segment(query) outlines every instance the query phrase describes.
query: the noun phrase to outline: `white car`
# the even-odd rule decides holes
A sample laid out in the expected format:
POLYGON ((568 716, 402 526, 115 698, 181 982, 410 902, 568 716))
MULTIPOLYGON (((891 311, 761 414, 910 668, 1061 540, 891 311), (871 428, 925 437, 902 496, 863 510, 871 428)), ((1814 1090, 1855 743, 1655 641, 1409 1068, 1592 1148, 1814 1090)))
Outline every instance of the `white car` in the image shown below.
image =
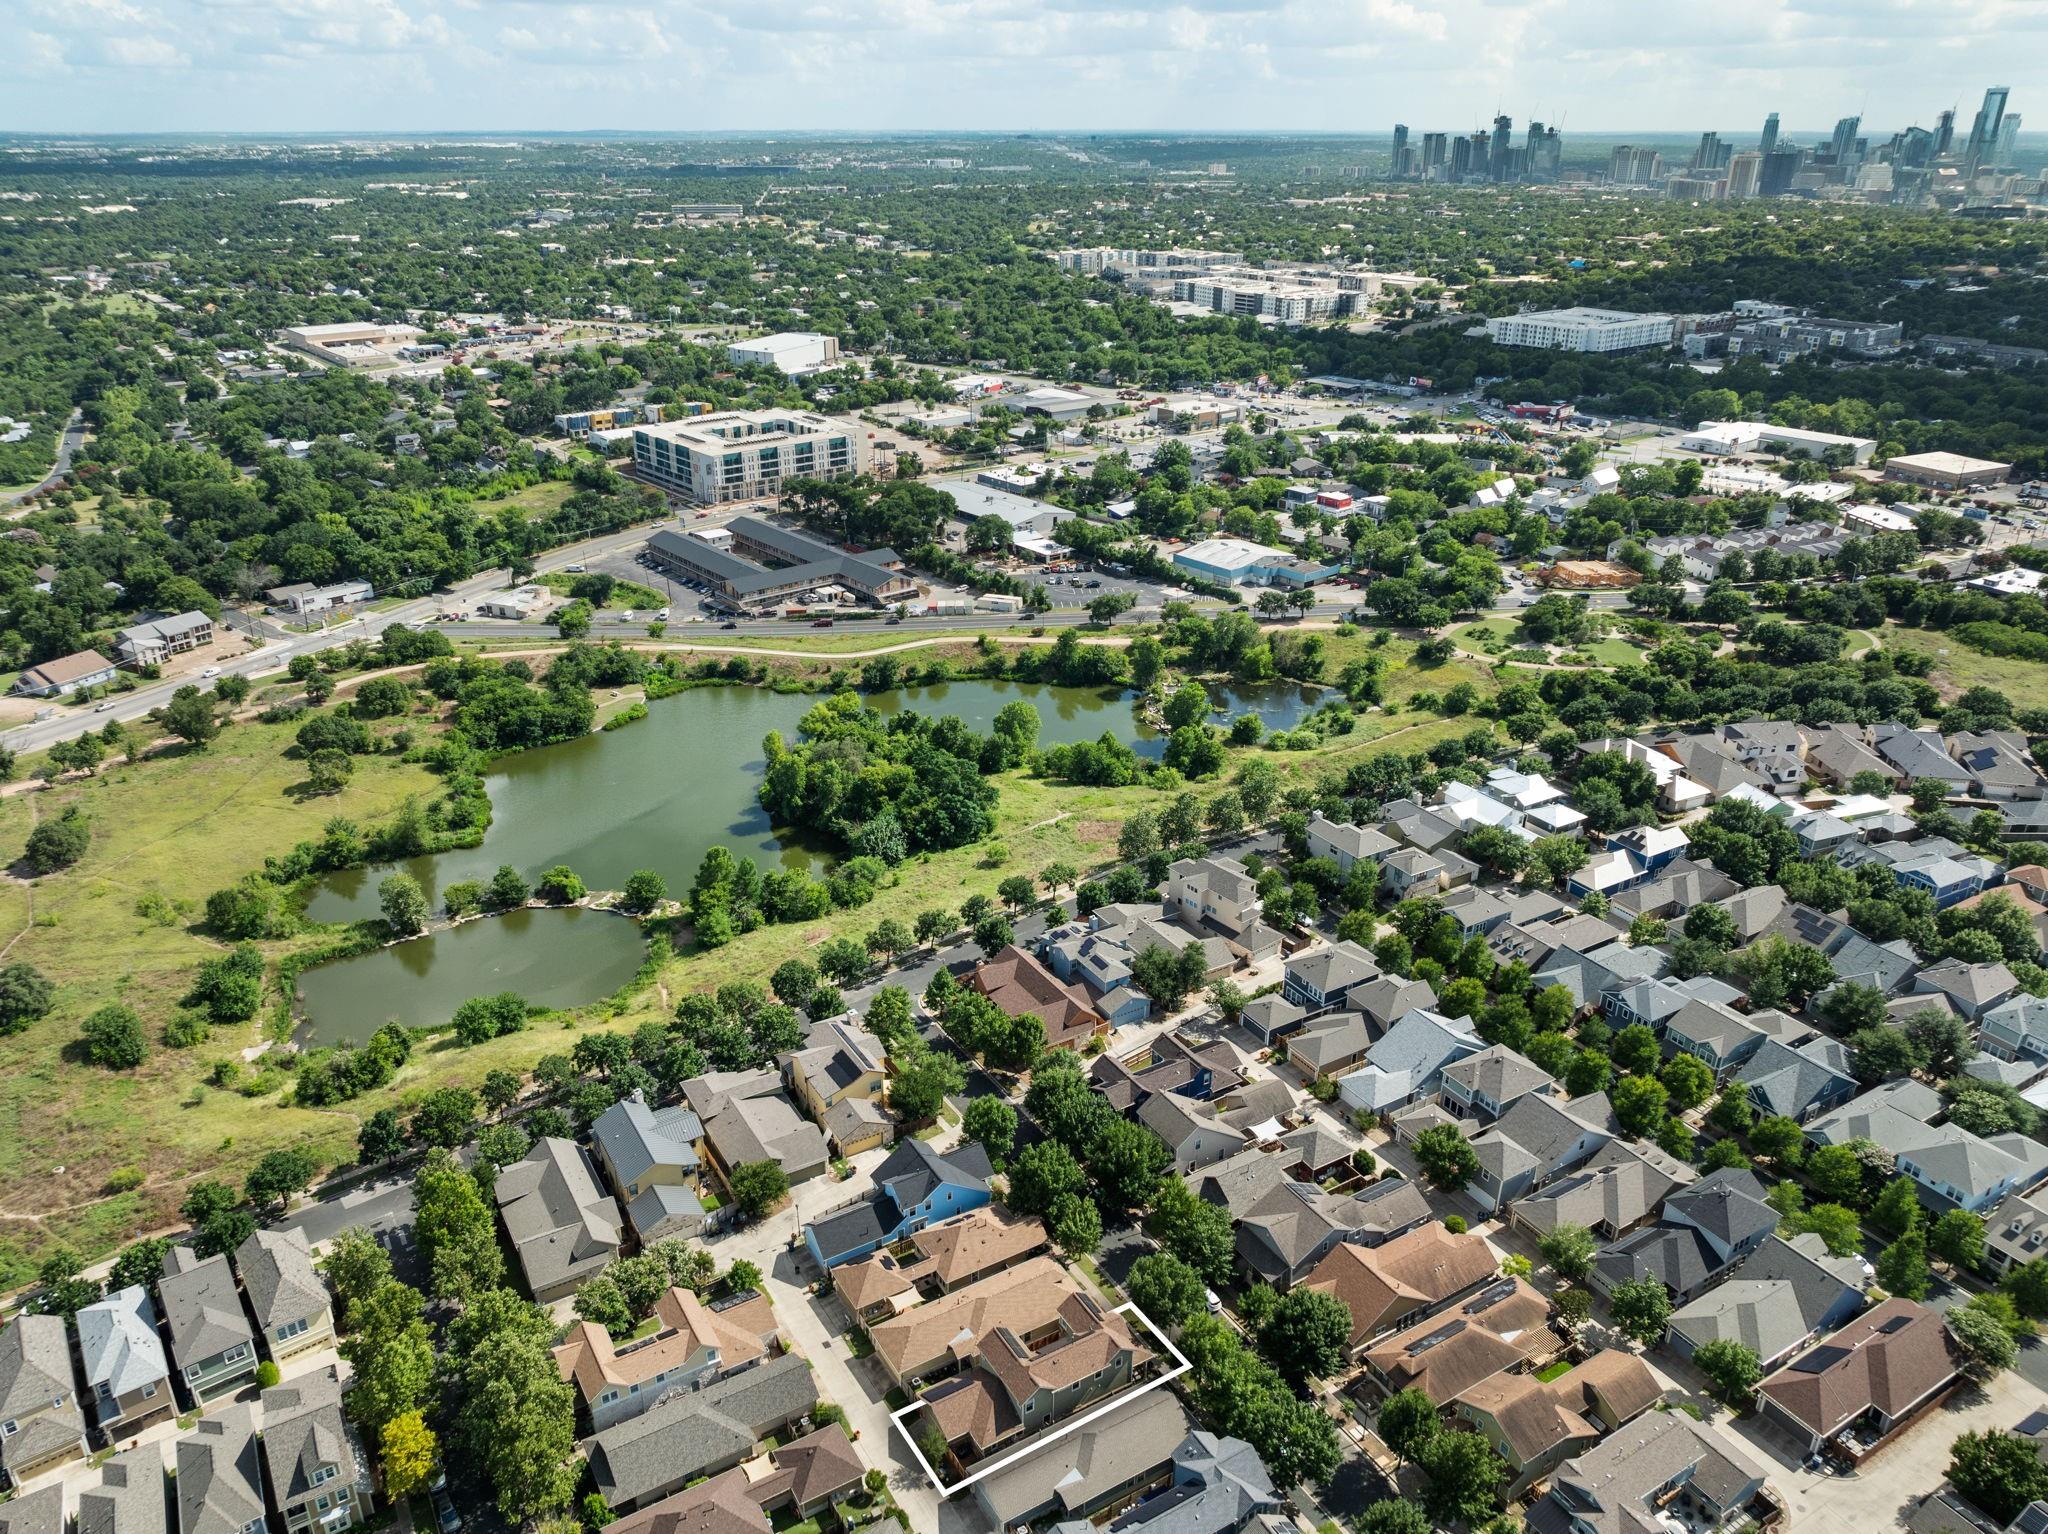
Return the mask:
POLYGON ((208 666, 201 671, 201 678, 210 678, 217 677, 220 673, 220 666, 208 666))
POLYGON ((114 700, 104 700, 95 705, 94 713, 103 713, 112 709, 115 705, 114 700))
POLYGON ((665 622, 669 620, 670 616, 670 609, 665 607, 658 610, 654 615, 654 621, 660 621, 665 622))
POLYGON ((629 622, 635 620, 636 614, 634 610, 629 609, 622 612, 620 621, 629 622))

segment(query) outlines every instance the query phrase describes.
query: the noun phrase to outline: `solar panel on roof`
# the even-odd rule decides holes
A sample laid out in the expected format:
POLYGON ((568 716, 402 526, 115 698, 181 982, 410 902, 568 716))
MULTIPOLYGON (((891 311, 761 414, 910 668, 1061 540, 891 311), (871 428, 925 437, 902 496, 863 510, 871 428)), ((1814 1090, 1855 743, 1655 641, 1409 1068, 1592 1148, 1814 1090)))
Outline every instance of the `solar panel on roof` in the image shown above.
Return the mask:
POLYGON ((1794 1363, 1793 1368, 1796 1372, 1815 1374, 1823 1372, 1850 1356, 1850 1350, 1833 1346, 1824 1346, 1813 1351, 1794 1363))
POLYGON ((1889 1319, 1877 1328, 1878 1333, 1888 1335, 1896 1333, 1912 1323, 1913 1317, 1908 1314, 1900 1314, 1889 1319))

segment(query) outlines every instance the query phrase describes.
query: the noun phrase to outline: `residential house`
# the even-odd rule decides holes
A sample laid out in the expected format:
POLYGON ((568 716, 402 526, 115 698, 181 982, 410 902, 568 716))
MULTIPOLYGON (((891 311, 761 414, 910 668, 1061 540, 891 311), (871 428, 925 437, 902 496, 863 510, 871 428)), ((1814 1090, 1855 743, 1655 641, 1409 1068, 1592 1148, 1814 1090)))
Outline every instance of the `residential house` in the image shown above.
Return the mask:
POLYGON ((1444 1107, 1453 1114, 1486 1123, 1498 1118, 1527 1095, 1549 1091, 1557 1085, 1550 1076, 1518 1052, 1503 1046, 1491 1046, 1447 1066, 1441 1074, 1439 1093, 1444 1107))
POLYGON ((55 1483, 31 1492, 14 1496, 0 1502, 0 1534, 66 1534, 65 1489, 61 1483, 55 1483))
POLYGON ((2048 1199, 2035 1194, 2013 1194, 2006 1197, 1985 1222, 1985 1263, 1993 1272, 2001 1275, 2015 1267, 2022 1266, 2048 1255, 2048 1199))
POLYGON ((1900 1078, 1872 1088, 1806 1126, 1805 1135, 1815 1146, 1842 1145, 1864 1140, 1896 1151, 1937 1138, 1941 1132, 1932 1129, 1929 1122, 1943 1111, 1945 1104, 1937 1090, 1909 1078, 1900 1078))
POLYGON ((1692 1000, 1665 1020, 1659 1032, 1666 1052, 1691 1054, 1713 1070, 1717 1081, 1724 1081, 1763 1046, 1767 1035, 1725 1004, 1692 1000))
POLYGON ((1725 1430, 1676 1411, 1647 1413, 1584 1453, 1563 1462, 1552 1475, 1551 1490, 1528 1509, 1528 1534, 1651 1534, 1665 1528, 1661 1518, 1671 1515, 1693 1534, 1710 1534, 1783 1512, 1768 1494, 1765 1471, 1752 1458, 1749 1450, 1725 1430))
POLYGON ((591 1133, 595 1156, 643 1246, 671 1236, 693 1236, 702 1231, 705 1213, 697 1189, 702 1161, 696 1147, 704 1132, 700 1120, 685 1102, 657 1110, 649 1107, 641 1093, 636 1092, 609 1107, 593 1121, 591 1133))
POLYGON ((779 1438, 808 1417, 819 1401, 812 1368, 800 1355, 788 1353, 757 1366, 659 1400, 651 1407, 591 1436, 580 1445, 596 1488, 612 1509, 626 1514, 669 1496, 700 1477, 717 1475, 754 1457, 757 1444, 771 1436, 779 1438))
POLYGON ((1969 775, 1969 789, 1974 796, 1998 802, 2042 799, 2045 784, 2039 771, 2035 768, 2025 736, 2012 730, 1975 733, 1965 732, 1948 737, 1948 752, 1969 775))
POLYGON ((1318 810, 1311 813, 1306 832, 1308 856, 1330 858, 1346 876, 1359 861, 1375 862, 1394 850, 1398 844, 1375 826, 1363 826, 1331 821, 1318 810))
POLYGON ((1303 1280, 1330 1249, 1341 1241, 1375 1247, 1406 1233, 1433 1217, 1428 1201, 1409 1179, 1388 1176, 1372 1183, 1356 1195, 1326 1193, 1314 1185, 1288 1179, 1274 1184, 1239 1216, 1234 1245, 1239 1259, 1259 1278, 1281 1290, 1303 1280))
POLYGON ((1379 860, 1380 887, 1389 899, 1396 901, 1433 895, 1449 887, 1446 864, 1438 855, 1424 850, 1404 847, 1379 860))
POLYGON ((983 1516, 998 1530, 1024 1529, 1056 1520, 1086 1520, 1110 1508, 1127 1505, 1155 1488, 1166 1488, 1175 1454, 1195 1426, 1172 1391, 1155 1390, 1118 1405, 1081 1427, 975 1480, 970 1491, 983 1516))
POLYGON ((64 696, 110 683, 117 677, 117 668, 96 650, 87 650, 22 667, 11 689, 16 695, 36 697, 64 696))
POLYGON ((1166 913, 1199 935, 1220 935, 1239 964, 1254 965, 1272 959, 1280 953, 1282 942, 1279 932, 1264 922, 1257 883, 1236 859, 1215 856, 1174 862, 1160 887, 1161 901, 1166 913))
POLYGON ((814 1262, 825 1270, 865 1257, 930 1225, 990 1204, 993 1169, 985 1149, 977 1143, 963 1143, 950 1152, 938 1152, 926 1141, 910 1136, 900 1140, 876 1170, 869 1195, 803 1226, 804 1243, 814 1262))
POLYGON ((214 643, 214 622, 203 612, 197 610, 150 619, 118 631, 116 645, 117 657, 122 663, 135 666, 159 665, 172 656, 214 643))
POLYGON ((765 1069, 752 1071, 713 1072, 684 1083, 684 1094, 704 1129, 697 1149, 718 1178, 729 1185, 732 1172, 740 1166, 766 1161, 778 1163, 791 1187, 823 1173, 830 1163, 823 1131, 800 1115, 782 1090, 780 1073, 765 1069))
POLYGON ((157 1314, 146 1287, 132 1284, 79 1311, 75 1317, 87 1399, 91 1406, 94 1424, 104 1441, 113 1442, 173 1414, 175 1404, 166 1357, 157 1325, 157 1314))
POLYGON ((1206 1104, 1238 1092, 1247 1082, 1235 1051, 1222 1041, 1203 1042, 1169 1032, 1119 1058, 1106 1054, 1097 1058, 1089 1068, 1090 1081, 1121 1112, 1127 1112, 1155 1094, 1170 1093, 1206 1104))
POLYGON ((1059 980, 1085 983, 1094 994, 1093 1007, 1113 1028, 1143 1021, 1150 1015, 1151 1000, 1137 985, 1131 969, 1136 956, 1155 945, 1177 955, 1194 946, 1202 950, 1205 976, 1216 979, 1233 971, 1240 960, 1222 935, 1198 932, 1169 917, 1162 904, 1122 903, 1098 907, 1085 918, 1048 931, 1038 942, 1038 952, 1059 980))
MULTIPOLYGON (((1116 1534, 1233 1534, 1237 1530, 1284 1529, 1288 1525, 1282 1501, 1259 1454, 1245 1441, 1195 1429, 1174 1451, 1168 1483, 1124 1512, 1109 1526, 1116 1534)), ((1080 1521, 1060 1524, 1055 1534, 1078 1534, 1094 1525, 1080 1521)))
POLYGON ((2018 992, 1985 1009, 1981 1016, 1978 1041, 1985 1052, 2002 1060, 2048 1063, 2048 1000, 2018 992))
MULTIPOLYGON (((165 1471, 161 1444, 150 1443, 110 1457, 101 1465, 97 1483, 78 1492, 76 1534, 169 1534, 165 1471)), ((61 1485, 48 1488, 62 1495, 61 1485)))
POLYGON ((1689 838, 1683 827, 1644 824, 1618 831, 1608 837, 1609 845, 1632 853, 1649 876, 1660 874, 1683 858, 1689 846, 1689 838))
POLYGON ((1422 851, 1435 851, 1453 845, 1462 834, 1463 828, 1457 821, 1409 797, 1383 804, 1382 811, 1383 830, 1405 846, 1422 851))
POLYGON ((1751 1101, 1758 1113, 1786 1116, 1801 1123, 1843 1105, 1857 1094, 1858 1083, 1848 1067, 1847 1052, 1838 1040, 1822 1037, 1794 1049, 1765 1036, 1737 1068, 1733 1078, 1747 1084, 1751 1101))
POLYGON ((849 1014, 814 1022, 802 1048, 784 1055, 779 1062, 790 1092, 799 1106, 824 1128, 839 1156, 849 1157, 887 1142, 892 1124, 880 1110, 886 1076, 885 1050, 880 1041, 849 1014))
POLYGON ((1065 1296, 1046 1318, 1027 1329, 1001 1322, 959 1343, 960 1372, 923 1390, 919 1436, 934 1428, 945 1437, 950 1458, 968 1467, 1071 1418, 1136 1383, 1157 1355, 1134 1334, 1127 1316, 1098 1300, 1091 1292, 1077 1290, 1065 1296))
POLYGON ((1373 1040, 1373 1032, 1364 1016, 1358 1013, 1341 1012, 1326 1015, 1310 1027, 1291 1035, 1285 1042, 1286 1058, 1312 1080, 1322 1077, 1334 1078, 1361 1065, 1373 1040))
POLYGON ((1443 896, 1439 903, 1444 914, 1450 916, 1457 923, 1461 937, 1486 936, 1509 920, 1513 910, 1507 890, 1468 885, 1443 896))
POLYGON ((84 1424, 79 1408, 65 1321, 60 1315, 21 1313, 0 1334, 0 1468, 17 1491, 26 1479, 85 1453, 84 1424))
POLYGON ((876 1320, 954 1291, 1023 1262, 1047 1249, 1048 1237, 1041 1220, 1008 1214, 990 1205, 925 1226, 882 1251, 832 1269, 832 1284, 850 1309, 864 1321, 876 1320))
POLYGON ((235 1264, 268 1355, 279 1365, 296 1355, 334 1344, 334 1327, 330 1296, 326 1285, 314 1267, 306 1237, 297 1229, 257 1230, 235 1252, 235 1264))
POLYGON ((1371 1344, 1362 1355, 1366 1377, 1388 1395, 1413 1387, 1444 1408, 1479 1383, 1505 1372, 1543 1367, 1564 1351, 1564 1340, 1549 1327, 1550 1302, 1521 1278, 1500 1279, 1458 1305, 1371 1344))
POLYGON ((1723 748, 1736 760, 1761 774, 1771 792, 1781 796, 1795 794, 1805 781, 1805 771, 1801 761, 1803 744, 1798 725, 1787 721, 1751 720, 1724 724, 1719 732, 1723 748))
POLYGON ((736 1467, 645 1506, 608 1526, 622 1534, 772 1534, 771 1512, 784 1524, 794 1519, 817 1523, 860 1488, 866 1470, 843 1427, 829 1423, 792 1443, 770 1451, 764 1461, 736 1467))
POLYGON ((1868 772, 1880 773, 1893 788, 1903 783, 1905 774, 1870 747, 1863 727, 1851 724, 1832 723, 1807 727, 1805 760, 1809 776, 1845 790, 1858 775, 1868 772))
POLYGON ((1465 1190, 1486 1212, 1497 1210, 1579 1166, 1621 1133, 1606 1094, 1597 1092, 1571 1099, 1539 1093, 1524 1094, 1499 1120, 1471 1141, 1479 1168, 1465 1190))
POLYGON ((1231 1089, 1215 1101, 1224 1123, 1254 1139, 1270 1139, 1285 1132, 1288 1127, 1302 1117, 1294 1089, 1277 1077, 1267 1076, 1231 1089))
POLYGON ((1924 968, 1913 979, 1914 994, 1929 994, 1941 996, 1957 1015, 1972 1023, 1980 1022, 1988 1011, 2020 989, 2017 979, 2003 962, 1971 963, 1951 958, 1924 968))
POLYGON ((1620 1349, 1606 1349, 1546 1383, 1529 1374, 1500 1373, 1469 1388, 1454 1401, 1451 1414, 1487 1439, 1507 1464, 1510 1474, 1502 1493, 1512 1499, 1575 1452, 1580 1454, 1657 1404, 1664 1390, 1642 1359, 1620 1349))
POLYGON ((1108 1035, 1109 1023, 1078 988, 1062 980, 1027 951, 1012 943, 974 970, 967 983, 987 997, 1008 1016, 1036 1015, 1044 1022, 1048 1048, 1080 1048, 1092 1037, 1108 1035))
POLYGON ((532 1146, 525 1157, 500 1170, 494 1184, 499 1216, 531 1297, 544 1305, 566 1297, 619 1256, 623 1222, 615 1202, 603 1191, 590 1156, 573 1141, 545 1135, 532 1146))
POLYGON ((273 1506, 279 1510, 288 1534, 315 1528, 329 1534, 356 1526, 369 1514, 372 1492, 369 1471, 342 1412, 342 1389, 337 1368, 331 1365, 262 1392, 263 1426, 261 1449, 273 1506))
POLYGON ((1308 1015, 1302 1006, 1288 999, 1279 991, 1252 999, 1246 1004, 1240 1016, 1240 1025, 1266 1046, 1274 1044, 1303 1025, 1308 1015))
POLYGON ((909 1391, 924 1382, 951 1376, 979 1351, 985 1340, 997 1330, 1007 1330, 1020 1337, 1032 1337, 1059 1323, 1063 1307, 1084 1292, 1069 1272, 1050 1256, 1036 1256, 874 1324, 869 1330, 877 1359, 891 1381, 909 1391))
POLYGON ((172 1357, 195 1403, 238 1388, 254 1378, 260 1363, 252 1330, 246 1318, 232 1268, 223 1254, 200 1260, 189 1246, 172 1246, 164 1255, 157 1291, 168 1327, 172 1357))
POLYGON ((1453 1233, 1432 1221, 1374 1248, 1341 1241, 1330 1249, 1307 1275, 1303 1286, 1343 1300, 1353 1321, 1348 1350, 1355 1359, 1374 1338, 1445 1308, 1495 1278, 1498 1264, 1484 1238, 1475 1233, 1453 1233))
POLYGON ((1864 1307, 1868 1275, 1860 1256, 1833 1257, 1817 1234, 1805 1233, 1787 1239, 1772 1235, 1727 1279, 1672 1313, 1668 1339, 1675 1352, 1688 1359, 1708 1341, 1732 1341, 1749 1347, 1767 1371, 1810 1341, 1845 1324, 1864 1307))
POLYGON ((218 1414, 203 1417, 191 1431, 176 1440, 174 1484, 178 1534, 264 1534, 269 1507, 264 1490, 260 1457, 251 1408, 237 1404, 218 1414))
POLYGON ((1911 1300, 1891 1297, 1756 1385, 1759 1415, 1792 1434, 1809 1454, 1838 1441, 1851 1428, 1857 1429, 1855 1442, 1843 1446, 1859 1459, 1933 1401, 1959 1376, 1941 1314, 1911 1300))
POLYGON ((1643 916, 1672 922, 1698 905, 1712 904, 1736 894, 1741 886, 1711 866, 1681 857, 1671 862, 1646 882, 1625 890, 1613 898, 1611 908, 1621 918, 1631 921, 1643 916))
POLYGON ((1248 1135, 1224 1122, 1215 1106, 1173 1093, 1156 1093, 1144 1099, 1135 1112, 1138 1121, 1153 1131, 1167 1146, 1172 1155, 1175 1172, 1180 1175, 1222 1159, 1245 1148, 1248 1135))
POLYGON ((1714 796, 1708 787, 1687 775, 1674 755, 1627 737, 1605 737, 1580 744, 1579 755, 1617 754, 1630 761, 1641 763, 1652 773, 1657 785, 1659 807, 1668 813, 1679 814, 1706 806, 1714 796))
POLYGON ((1664 949, 1652 946, 1633 947, 1623 941, 1610 939, 1588 949, 1569 946, 1557 948, 1534 974, 1535 989, 1540 990, 1554 984, 1564 986, 1578 1010, 1598 1009, 1607 993, 1645 979, 1661 977, 1668 969, 1669 955, 1664 949))
POLYGON ((1985 891, 1957 903, 1957 910, 1974 910, 1989 902, 2004 902, 2010 904, 2025 917, 2037 948, 2048 946, 2048 907, 2034 897, 2027 888, 2009 880, 2006 884, 1992 890, 1985 891))
POLYGON ((1812 811, 1796 815, 1789 823, 1797 840, 1801 857, 1809 861, 1832 856, 1848 845, 1862 839, 1862 832, 1855 826, 1826 811, 1812 811))
POLYGON ((1345 997, 1346 1008, 1365 1017, 1370 1027, 1378 1034, 1383 1034, 1410 1011, 1434 1009, 1437 999, 1436 990, 1424 979, 1406 979, 1393 975, 1382 975, 1350 988, 1345 997))
POLYGON ((1969 791, 1971 771, 1951 757, 1940 734, 1932 729, 1916 729, 1894 721, 1874 726, 1871 748, 1892 768, 1901 784, 1927 779, 1943 783, 1952 797, 1969 791))
POLYGON ((1893 1146, 1897 1171, 1919 1183, 1922 1199, 1938 1211, 1959 1207, 1985 1215, 2012 1193, 2029 1191, 2048 1176, 2048 1145, 2016 1132, 1983 1138, 1952 1124, 1932 1132, 1929 1137, 1909 1146, 1893 1146))
POLYGON ((690 1290, 672 1286, 657 1299, 653 1315, 656 1330, 620 1344, 603 1327, 587 1321, 574 1324, 553 1355, 564 1380, 573 1384, 593 1428, 597 1433, 644 1412, 674 1393, 690 1391, 776 1356, 780 1343, 775 1317, 766 1297, 749 1291, 735 1303, 706 1304, 690 1290))
POLYGON ((1183 1181, 1199 1197, 1226 1210, 1234 1223, 1248 1217, 1275 1189, 1293 1181, 1285 1156, 1263 1145, 1250 1148, 1189 1174, 1183 1181))
POLYGON ((1699 1174, 1689 1165, 1644 1142, 1612 1139, 1581 1168, 1512 1204, 1510 1221, 1539 1239, 1564 1225, 1578 1225, 1609 1241, 1618 1241, 1657 1215, 1669 1195, 1696 1182, 1699 1174))
POLYGON ((1436 1091, 1443 1069, 1483 1047, 1467 1019, 1451 1019, 1417 1007, 1403 1014, 1367 1052, 1365 1066, 1339 1080, 1339 1094, 1347 1110, 1384 1114, 1436 1091))
POLYGON ((1679 1304, 1685 1303, 1757 1250, 1778 1225, 1778 1213, 1765 1199, 1763 1186, 1749 1169, 1721 1169, 1666 1197, 1658 1222, 1597 1252, 1591 1275, 1592 1288, 1609 1297, 1620 1283, 1651 1278, 1661 1281, 1679 1304))
MULTIPOLYGON (((1380 965, 1366 948, 1345 939, 1289 957, 1285 965, 1280 996, 1306 1017, 1343 1007, 1353 989, 1381 977, 1380 965)), ((1264 1036, 1267 1043, 1276 1042, 1277 1033, 1264 1036)))
POLYGON ((1642 979, 1603 993, 1600 999, 1601 1012, 1615 1030, 1640 1024, 1661 1035, 1665 1024, 1693 1001, 1727 1007, 1744 999, 1742 991, 1714 977, 1703 975, 1687 979, 1659 978, 1642 979))

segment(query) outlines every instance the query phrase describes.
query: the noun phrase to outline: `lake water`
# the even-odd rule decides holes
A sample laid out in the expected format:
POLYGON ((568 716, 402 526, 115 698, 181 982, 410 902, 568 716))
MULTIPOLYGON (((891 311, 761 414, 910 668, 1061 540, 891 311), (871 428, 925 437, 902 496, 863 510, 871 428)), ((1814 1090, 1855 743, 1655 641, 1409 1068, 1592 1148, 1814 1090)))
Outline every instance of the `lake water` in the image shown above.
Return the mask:
POLYGON ((646 949, 638 924, 622 916, 579 908, 524 908, 309 969, 297 978, 302 1009, 311 1021, 301 1041, 314 1045, 363 1042, 388 1020, 419 1028, 446 1024, 463 1000, 510 990, 537 1004, 560 1007, 583 1005, 608 995, 635 975, 646 949))
MULTIPOLYGON (((687 889, 706 850, 717 844, 767 865, 821 866, 821 854, 777 833, 755 797, 766 766, 761 743, 772 729, 794 740, 799 720, 821 697, 739 686, 700 687, 650 704, 648 718, 619 729, 500 758, 485 775, 494 815, 482 846, 329 875, 310 899, 306 915, 315 922, 350 922, 379 916, 377 885, 397 866, 416 878, 437 908, 441 888, 463 880, 487 881, 500 865, 511 864, 532 881, 546 867, 566 863, 593 889, 619 889, 634 870, 653 867, 676 889, 687 889)), ((576 912, 529 912, 478 923, 304 972, 300 984, 303 1003, 322 1043, 366 1036, 391 1015, 417 1027, 443 1021, 462 1000, 510 988, 552 1005, 577 1005, 606 995, 638 967, 638 938, 629 922, 602 914, 580 924, 576 912)), ((878 710, 957 716, 983 734, 1003 705, 1022 699, 1039 708, 1041 745, 1067 744, 1112 732, 1148 759, 1161 756, 1165 739, 1134 715, 1131 692, 976 679, 874 694, 866 700, 878 710)), ((1333 694, 1291 682, 1209 689, 1223 719, 1255 711, 1273 731, 1291 729, 1333 694)))

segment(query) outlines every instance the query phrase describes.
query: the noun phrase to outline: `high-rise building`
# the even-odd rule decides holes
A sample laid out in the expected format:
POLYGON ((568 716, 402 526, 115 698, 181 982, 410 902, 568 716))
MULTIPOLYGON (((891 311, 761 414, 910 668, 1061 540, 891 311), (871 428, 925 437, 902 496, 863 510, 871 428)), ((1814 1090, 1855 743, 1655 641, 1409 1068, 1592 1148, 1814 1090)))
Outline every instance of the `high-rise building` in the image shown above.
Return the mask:
POLYGON ((1781 148, 1763 158, 1760 176, 1759 195, 1766 198, 1786 195, 1790 190, 1804 158, 1802 151, 1795 147, 1781 148))
POLYGON ((1472 164, 1473 139, 1462 136, 1450 142, 1450 180, 1461 181, 1471 174, 1472 164))
POLYGON ((1912 126, 1903 131, 1896 139, 1893 154, 1894 163, 1902 167, 1921 168, 1928 166, 1934 157, 1935 135, 1923 128, 1912 126))
POLYGON ((2016 168, 2016 139, 2021 126, 2022 116, 2016 112, 2009 112, 2003 118, 1997 140, 1997 146, 1994 164, 2002 168, 2016 168))
POLYGON ((1430 132, 1423 135, 1421 173, 1427 179, 1436 179, 1441 177, 1447 167, 1447 135, 1443 132, 1430 132))
POLYGON ((1614 184, 1640 186, 1652 184, 1660 177, 1663 163, 1655 149, 1626 145, 1619 145, 1611 152, 1609 178, 1614 184))
POLYGON ((1483 129, 1476 129, 1470 137, 1471 159, 1469 174, 1474 177, 1485 178, 1490 174, 1490 163, 1489 134, 1483 129))
POLYGON ((1392 174, 1396 177, 1404 177, 1410 174, 1409 158, 1410 154, 1408 143, 1409 130, 1406 124, 1398 123, 1394 125, 1392 155, 1392 174))
POLYGON ((1497 115, 1493 122, 1492 136, 1489 148, 1489 170, 1494 180, 1501 181, 1509 179, 1511 162, 1509 153, 1512 130, 1512 119, 1505 115, 1497 115))
POLYGON ((1729 161, 1727 183, 1727 196, 1731 199, 1753 198, 1759 195, 1762 170, 1766 157, 1758 151, 1747 151, 1734 154, 1729 161))
POLYGON ((1760 141, 1758 153, 1766 158, 1776 150, 1779 138, 1779 113, 1773 112, 1768 115, 1765 121, 1760 141))
POLYGON ((1940 112, 1935 132, 1933 152, 1937 158, 1948 155, 1953 147, 1954 120, 1955 114, 1953 108, 1940 112))
POLYGON ((1964 153, 1968 168, 1974 172, 1995 150, 2009 94, 2009 86, 1994 86, 1986 90, 1983 103, 1974 119, 1964 153))
POLYGON ((1702 133, 1690 166, 1696 170, 1713 170, 1719 167, 1722 157, 1722 145, 1718 133, 1710 131, 1702 133))
POLYGON ((1857 139, 1860 123, 1860 115, 1839 119, 1832 135, 1830 146, 1833 160, 1837 166, 1847 166, 1855 161, 1857 139))
POLYGON ((1562 148, 1561 133, 1557 126, 1553 125, 1546 129, 1542 155, 1542 169, 1546 179, 1555 180, 1560 173, 1562 148))

